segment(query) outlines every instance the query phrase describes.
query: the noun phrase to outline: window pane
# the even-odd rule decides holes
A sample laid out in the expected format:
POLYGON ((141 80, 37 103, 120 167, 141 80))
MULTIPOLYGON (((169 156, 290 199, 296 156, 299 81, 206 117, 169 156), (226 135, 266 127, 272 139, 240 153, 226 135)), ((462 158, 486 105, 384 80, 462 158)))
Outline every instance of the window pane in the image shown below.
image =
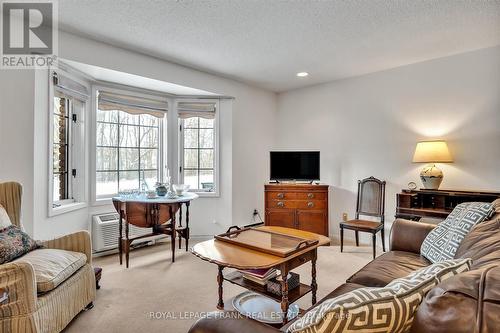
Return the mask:
POLYGON ((146 126, 158 126, 159 122, 159 118, 149 115, 140 115, 140 124, 146 126))
POLYGON ((203 189, 212 191, 213 189, 214 191, 214 171, 212 170, 200 170, 200 182, 199 189, 203 189))
POLYGON ((198 146, 198 129, 185 129, 184 132, 184 148, 197 148, 198 146))
POLYGON ((104 111, 98 110, 97 115, 97 121, 104 122, 118 123, 118 111, 112 110, 107 111, 109 110, 104 111))
POLYGON ((120 170, 138 170, 139 168, 139 149, 135 148, 122 148, 119 152, 119 166, 120 170))
POLYGON ((213 151, 214 153, 213 149, 200 149, 199 153, 200 155, 200 167, 201 169, 205 168, 207 169, 211 169, 214 167, 213 158, 214 160, 213 151))
POLYGON ((119 115, 119 122, 133 125, 139 125, 140 123, 140 115, 135 115, 127 113, 122 111, 118 111, 119 115))
POLYGON ((119 131, 120 130, 119 146, 122 147, 138 147, 139 141, 139 127, 136 126, 120 125, 119 131))
POLYGON ((66 103, 67 99, 62 97, 54 97, 54 113, 58 115, 67 116, 68 112, 66 103))
POLYGON ((209 119, 199 118, 200 120, 199 127, 202 128, 214 128, 214 119, 209 119))
POLYGON ((190 185, 190 188, 193 189, 197 189, 198 187, 198 170, 184 170, 184 184, 190 185))
POLYGON ((118 150, 115 148, 108 148, 96 147, 96 170, 118 170, 118 165, 117 163, 118 159, 118 150))
POLYGON ((147 169, 157 169, 158 153, 157 155, 158 150, 156 149, 141 149, 141 165, 140 169, 142 170, 147 169))
POLYGON ((117 172, 97 172, 96 177, 96 196, 109 195, 113 195, 118 193, 118 189, 117 172))
POLYGON ((58 115, 54 115, 53 118, 53 139, 55 143, 64 143, 66 142, 68 138, 67 139, 68 131, 67 133, 68 123, 68 118, 58 115))
POLYGON ((196 149, 185 149, 184 152, 184 168, 198 168, 198 150, 196 149))
POLYGON ((200 148, 214 148, 214 130, 212 129, 201 129, 199 130, 200 144, 200 148))
POLYGON ((140 128, 141 134, 141 139, 140 143, 141 147, 158 147, 158 141, 159 137, 158 136, 159 131, 158 128, 148 127, 142 127, 140 128))
POLYGON ((118 146, 118 125, 105 123, 97 123, 96 132, 96 144, 99 146, 118 146))
POLYGON ((139 171, 120 171, 119 176, 119 191, 134 189, 139 189, 139 171))
POLYGON ((188 118, 183 120, 184 124, 184 128, 197 128, 198 126, 198 117, 193 117, 195 118, 188 118))
POLYGON ((53 177, 53 200, 54 202, 62 200, 68 199, 67 179, 67 177, 66 173, 61 173, 63 174, 54 174, 53 177))
POLYGON ((155 187, 156 182, 158 182, 158 171, 156 170, 152 171, 144 171, 144 176, 146 183, 150 190, 154 190, 154 185, 155 187))
POLYGON ((53 172, 63 172, 67 171, 68 166, 67 163, 68 162, 66 158, 66 145, 54 144, 53 147, 53 172))

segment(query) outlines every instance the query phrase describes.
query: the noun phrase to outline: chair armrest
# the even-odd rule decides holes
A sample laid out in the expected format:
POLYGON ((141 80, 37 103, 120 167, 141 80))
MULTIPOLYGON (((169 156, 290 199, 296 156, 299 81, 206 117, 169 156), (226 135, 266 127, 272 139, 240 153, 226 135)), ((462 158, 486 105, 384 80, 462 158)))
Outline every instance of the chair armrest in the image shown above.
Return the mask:
POLYGON ((435 225, 402 219, 396 219, 392 225, 390 237, 390 250, 395 251, 401 251, 412 252, 420 255, 420 248, 428 233, 436 227, 435 225))
POLYGON ((55 239, 42 242, 43 246, 50 249, 58 249, 77 252, 84 253, 87 257, 87 263, 92 264, 92 257, 91 240, 89 232, 83 230, 77 232, 60 237, 55 239))
POLYGON ((199 320, 190 328, 189 333, 232 333, 236 332, 241 333, 279 333, 280 331, 276 329, 255 320, 250 319, 242 315, 235 311, 224 311, 222 312, 212 312, 207 315, 207 317, 199 320))
POLYGON ((0 265, 0 289, 8 293, 8 298, 6 303, 0 305, 0 319, 3 316, 10 317, 29 314, 36 311, 37 290, 36 285, 33 268, 30 263, 20 262, 16 262, 14 263, 8 263, 0 265))

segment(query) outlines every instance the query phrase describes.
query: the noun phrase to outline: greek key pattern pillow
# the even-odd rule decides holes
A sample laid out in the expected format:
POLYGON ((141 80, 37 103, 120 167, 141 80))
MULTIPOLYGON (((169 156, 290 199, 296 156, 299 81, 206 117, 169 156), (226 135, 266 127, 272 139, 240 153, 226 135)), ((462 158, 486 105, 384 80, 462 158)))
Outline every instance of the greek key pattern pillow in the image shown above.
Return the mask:
POLYGON ((449 259, 453 259, 460 244, 464 238, 469 232, 473 226, 489 218, 495 212, 492 203, 476 202, 458 204, 444 221, 439 224, 435 229, 430 232, 424 240, 421 247, 421 255, 425 257, 433 263, 449 259))
POLYGON ((317 307, 308 312, 304 316, 293 323, 288 329, 287 333, 352 333, 356 332, 389 333, 407 332, 411 326, 415 312, 428 291, 442 281, 452 276, 470 270, 471 259, 461 259, 444 261, 418 270, 405 277, 394 280, 385 287, 379 288, 361 288, 325 301, 317 307))

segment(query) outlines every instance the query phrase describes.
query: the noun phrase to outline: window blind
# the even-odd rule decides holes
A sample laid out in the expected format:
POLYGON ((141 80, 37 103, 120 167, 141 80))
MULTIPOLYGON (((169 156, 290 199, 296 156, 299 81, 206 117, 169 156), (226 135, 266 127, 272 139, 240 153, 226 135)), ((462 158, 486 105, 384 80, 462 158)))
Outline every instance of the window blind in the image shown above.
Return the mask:
POLYGON ((147 114, 159 118, 165 117, 168 107, 168 102, 165 100, 158 100, 140 97, 119 94, 115 93, 100 91, 98 98, 98 108, 103 111, 112 110, 117 110, 136 115, 139 114, 147 114))
POLYGON ((86 100, 90 95, 87 87, 57 72, 53 72, 52 77, 53 83, 56 88, 60 91, 68 95, 82 100, 86 100))
POLYGON ((208 119, 215 119, 216 103, 214 102, 178 102, 178 116, 180 119, 184 119, 188 118, 197 117, 208 119))

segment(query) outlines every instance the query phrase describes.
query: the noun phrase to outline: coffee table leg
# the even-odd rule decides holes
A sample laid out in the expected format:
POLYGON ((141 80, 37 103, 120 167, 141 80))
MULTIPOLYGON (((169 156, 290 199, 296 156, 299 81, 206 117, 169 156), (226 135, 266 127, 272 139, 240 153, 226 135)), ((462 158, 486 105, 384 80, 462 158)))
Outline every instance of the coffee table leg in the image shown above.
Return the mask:
POLYGON ((288 292, 288 281, 287 277, 288 275, 288 271, 285 266, 282 266, 281 270, 282 278, 281 284, 282 290, 282 295, 281 308, 283 316, 283 324, 286 324, 288 320, 288 311, 289 307, 288 292))
POLYGON ((219 299, 218 300, 217 309, 222 310, 224 309, 223 296, 223 266, 218 266, 218 274, 217 278, 218 286, 218 295, 219 299))
POLYGON ((311 284, 312 294, 312 305, 316 304, 317 301, 316 296, 317 291, 316 272, 316 267, 317 253, 317 249, 315 249, 314 252, 312 260, 311 259, 312 268, 311 272, 312 276, 311 284))

